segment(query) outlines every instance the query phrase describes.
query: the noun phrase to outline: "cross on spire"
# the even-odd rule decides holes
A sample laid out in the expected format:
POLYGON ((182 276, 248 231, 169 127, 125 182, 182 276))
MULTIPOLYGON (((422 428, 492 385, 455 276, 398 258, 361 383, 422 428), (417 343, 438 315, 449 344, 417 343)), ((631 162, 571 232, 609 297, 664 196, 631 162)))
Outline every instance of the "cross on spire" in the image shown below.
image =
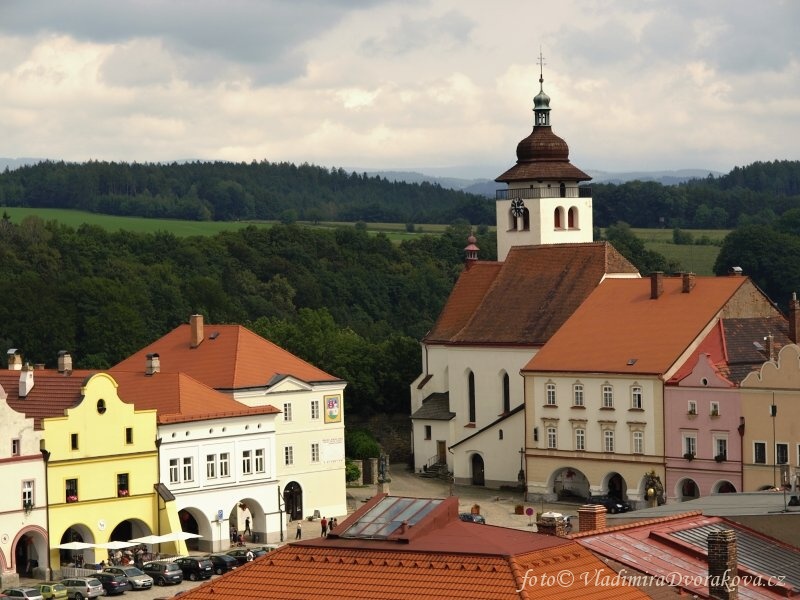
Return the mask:
POLYGON ((541 45, 540 47, 540 51, 539 56, 537 60, 537 64, 539 64, 540 68, 540 76, 539 80, 540 84, 540 88, 543 84, 543 65, 546 64, 541 49, 541 45))

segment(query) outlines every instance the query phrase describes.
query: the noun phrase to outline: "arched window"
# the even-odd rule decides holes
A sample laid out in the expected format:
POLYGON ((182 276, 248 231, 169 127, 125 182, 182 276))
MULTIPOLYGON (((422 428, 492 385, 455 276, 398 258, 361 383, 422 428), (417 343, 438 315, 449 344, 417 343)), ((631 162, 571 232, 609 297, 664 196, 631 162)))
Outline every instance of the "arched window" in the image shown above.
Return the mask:
POLYGON ((565 183, 561 182, 559 187, 560 195, 562 198, 566 197, 566 187, 565 183))
POLYGON ((530 230, 530 213, 527 207, 523 208, 522 223, 522 230, 526 231, 530 230))
POLYGON ((574 229, 578 228, 578 213, 576 207, 571 207, 568 212, 568 229, 574 229))
POLYGON ((503 379, 503 413, 507 413, 510 412, 510 379, 508 374, 504 372, 503 379))
POLYGON ((554 211, 554 228, 557 229, 561 229, 562 227, 561 211, 560 207, 556 207, 554 211))
POLYGON ((468 401, 469 423, 476 423, 476 405, 475 382, 474 373, 470 370, 468 377, 468 401))

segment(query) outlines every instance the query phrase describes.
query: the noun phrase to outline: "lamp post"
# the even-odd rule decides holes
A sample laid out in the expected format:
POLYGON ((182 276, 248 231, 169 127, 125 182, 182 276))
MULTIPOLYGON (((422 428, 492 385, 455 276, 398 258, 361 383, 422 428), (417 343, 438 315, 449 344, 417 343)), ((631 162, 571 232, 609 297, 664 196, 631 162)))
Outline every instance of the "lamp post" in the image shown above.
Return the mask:
POLYGON ((772 398, 772 404, 770 407, 770 416, 772 417, 773 431, 773 488, 777 487, 777 474, 776 429, 776 425, 777 407, 775 404, 774 393, 773 391, 772 398))

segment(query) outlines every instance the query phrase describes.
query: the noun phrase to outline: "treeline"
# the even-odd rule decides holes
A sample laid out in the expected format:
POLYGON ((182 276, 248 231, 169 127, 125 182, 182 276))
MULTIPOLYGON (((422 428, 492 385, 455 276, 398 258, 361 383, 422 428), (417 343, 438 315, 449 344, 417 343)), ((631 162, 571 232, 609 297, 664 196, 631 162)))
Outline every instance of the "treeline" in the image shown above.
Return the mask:
POLYGON ((390 181, 379 177, 304 164, 257 162, 248 163, 206 162, 149 164, 90 161, 82 164, 47 161, 3 172, 0 176, 0 205, 39 208, 69 208, 104 214, 188 220, 283 220, 422 223, 450 223, 464 217, 474 224, 491 224, 495 221, 493 200, 427 183, 411 184, 390 181))
POLYGON ((775 161, 770 162, 757 162, 745 167, 736 167, 728 175, 690 181, 676 186, 665 186, 659 183, 635 181, 622 184, 593 184, 594 224, 604 228, 621 221, 638 228, 727 229, 753 224, 771 224, 789 209, 800 208, 800 161, 775 161))
POLYGON ((70 350, 76 368, 108 368, 199 312, 211 323, 242 323, 323 369, 350 382, 347 392, 350 409, 361 414, 408 411, 408 385, 419 372, 419 340, 432 325, 462 267, 468 225, 452 226, 443 236, 423 236, 396 246, 383 235, 371 236, 362 228, 348 227, 330 231, 280 225, 270 228, 252 227, 211 237, 178 238, 168 233, 146 234, 107 231, 90 225, 75 229, 29 216, 20 223, 0 219, 0 313, 0 349, 19 348, 27 361, 54 367, 58 350, 70 350))

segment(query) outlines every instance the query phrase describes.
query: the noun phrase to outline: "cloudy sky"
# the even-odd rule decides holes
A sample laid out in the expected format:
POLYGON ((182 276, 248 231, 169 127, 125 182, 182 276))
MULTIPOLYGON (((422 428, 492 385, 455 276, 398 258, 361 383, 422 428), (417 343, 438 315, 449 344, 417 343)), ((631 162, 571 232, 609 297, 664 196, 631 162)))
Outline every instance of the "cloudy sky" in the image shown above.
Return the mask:
POLYGON ((166 161, 193 158, 239 161, 266 160, 373 169, 461 168, 458 174, 492 178, 515 161, 514 147, 532 128, 532 98, 538 91, 538 50, 544 54, 544 89, 551 97, 553 131, 569 142, 572 162, 584 169, 619 171, 699 168, 723 171, 759 160, 800 159, 800 2, 719 0, 81 0, 0 0, 0 157, 42 157, 70 160, 166 161))

